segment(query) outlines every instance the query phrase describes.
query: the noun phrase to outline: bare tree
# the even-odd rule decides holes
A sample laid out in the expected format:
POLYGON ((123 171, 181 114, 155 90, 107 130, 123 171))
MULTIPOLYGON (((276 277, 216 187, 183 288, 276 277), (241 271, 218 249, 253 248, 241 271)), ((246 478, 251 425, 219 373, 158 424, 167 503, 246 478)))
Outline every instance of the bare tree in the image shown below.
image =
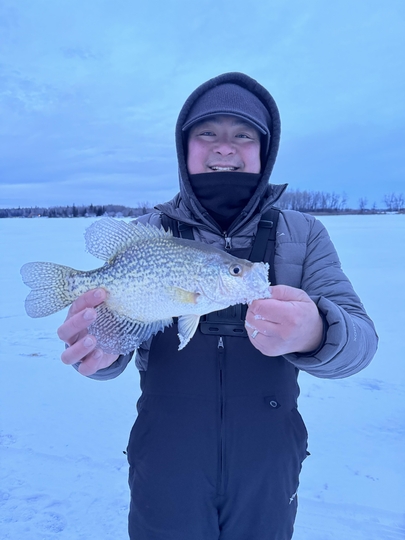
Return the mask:
POLYGON ((277 204, 280 208, 300 211, 305 212, 317 212, 321 211, 328 212, 332 211, 337 212, 345 209, 347 201, 347 196, 344 192, 343 195, 336 194, 335 192, 331 193, 318 191, 302 191, 298 190, 287 190, 280 199, 277 204))
POLYGON ((386 204, 388 211, 398 211, 404 208, 405 200, 404 194, 402 193, 398 194, 394 193, 389 193, 391 194, 386 194, 384 197, 384 203, 386 204))
POLYGON ((397 195, 396 200, 397 211, 403 210, 405 205, 405 197, 403 193, 397 195))
POLYGON ((384 203, 386 204, 387 208, 389 211, 393 211, 395 203, 395 193, 390 193, 392 194, 386 194, 384 197, 384 203))
POLYGON ((361 213, 365 213, 364 212, 367 207, 368 201, 366 197, 361 197, 359 200, 359 208, 361 213))

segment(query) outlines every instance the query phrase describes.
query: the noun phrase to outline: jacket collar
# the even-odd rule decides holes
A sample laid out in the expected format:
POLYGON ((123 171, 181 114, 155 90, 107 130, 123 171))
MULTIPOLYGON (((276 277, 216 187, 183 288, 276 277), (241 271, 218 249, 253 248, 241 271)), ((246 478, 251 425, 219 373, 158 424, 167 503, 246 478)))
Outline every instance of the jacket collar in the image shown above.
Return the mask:
MULTIPOLYGON (((194 204, 193 198, 189 200, 187 205, 180 192, 171 201, 155 206, 156 209, 171 218, 185 223, 191 226, 200 228, 222 236, 223 232, 219 229, 217 224, 209 215, 206 211, 200 215, 199 210, 194 204)), ((269 184, 266 196, 262 199, 262 203, 259 209, 248 212, 242 212, 240 219, 235 221, 228 232, 229 235, 240 234, 254 216, 259 221, 263 213, 270 207, 276 203, 287 188, 287 184, 269 184)))

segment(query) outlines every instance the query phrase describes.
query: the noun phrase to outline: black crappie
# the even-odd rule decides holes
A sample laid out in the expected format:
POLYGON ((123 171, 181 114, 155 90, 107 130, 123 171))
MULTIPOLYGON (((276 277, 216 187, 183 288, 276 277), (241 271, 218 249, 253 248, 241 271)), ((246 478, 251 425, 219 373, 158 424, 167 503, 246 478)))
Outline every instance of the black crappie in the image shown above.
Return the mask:
POLYGON ((239 259, 210 245, 174 237, 171 232, 154 226, 105 218, 93 223, 85 232, 86 249, 93 255, 107 262, 102 267, 89 271, 78 271, 68 267, 46 262, 27 263, 21 269, 22 280, 32 289, 25 302, 26 313, 32 317, 44 317, 64 308, 73 302, 80 294, 97 287, 103 287, 109 293, 106 301, 97 308, 97 318, 88 331, 96 337, 99 348, 108 353, 125 354, 135 349, 151 336, 172 323, 172 317, 178 317, 179 350, 183 348, 193 336, 197 328, 200 316, 238 303, 249 303, 255 299, 270 297, 268 278, 268 264, 239 259))

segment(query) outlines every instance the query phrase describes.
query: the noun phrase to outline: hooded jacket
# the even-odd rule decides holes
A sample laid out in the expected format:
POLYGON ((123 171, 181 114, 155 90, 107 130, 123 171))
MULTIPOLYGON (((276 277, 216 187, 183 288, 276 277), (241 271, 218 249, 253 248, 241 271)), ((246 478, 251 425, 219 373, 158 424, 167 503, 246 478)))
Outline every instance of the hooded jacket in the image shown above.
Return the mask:
MULTIPOLYGON (((269 207, 275 205, 287 186, 270 184, 269 180, 277 155, 280 137, 280 119, 277 107, 270 93, 256 81, 242 73, 227 73, 207 81, 195 90, 186 101, 180 112, 176 126, 176 145, 178 158, 180 191, 171 201, 157 206, 155 213, 143 216, 138 220, 161 226, 161 213, 192 226, 195 240, 213 245, 221 249, 239 249, 252 247, 261 216, 269 207), (269 115, 270 140, 267 154, 262 162, 262 176, 255 192, 245 207, 227 231, 223 231, 196 198, 191 185, 186 163, 186 142, 183 126, 196 100, 209 89, 225 82, 239 85, 256 95, 267 108, 269 115)), ((367 366, 375 354, 378 339, 373 325, 349 280, 343 272, 335 249, 324 226, 312 216, 291 210, 283 210, 279 217, 274 265, 277 283, 303 289, 316 304, 325 321, 326 334, 323 345, 313 354, 288 354, 283 357, 299 369, 321 378, 342 378, 354 374, 367 366)), ((122 356, 108 368, 100 370, 91 377, 102 380, 116 377, 124 370, 131 358, 132 354, 122 356)), ((136 355, 136 365, 140 371, 147 371, 151 339, 138 349, 136 355)))

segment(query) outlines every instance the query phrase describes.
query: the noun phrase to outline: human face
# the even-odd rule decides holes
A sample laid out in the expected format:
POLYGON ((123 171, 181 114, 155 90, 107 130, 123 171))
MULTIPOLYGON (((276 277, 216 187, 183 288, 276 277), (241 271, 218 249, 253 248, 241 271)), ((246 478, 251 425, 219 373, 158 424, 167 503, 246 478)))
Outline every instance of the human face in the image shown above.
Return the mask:
POLYGON ((188 148, 187 167, 190 174, 231 171, 236 172, 259 173, 261 168, 260 157, 260 135, 257 129, 250 124, 235 116, 219 115, 204 120, 191 127, 188 138, 188 148))

